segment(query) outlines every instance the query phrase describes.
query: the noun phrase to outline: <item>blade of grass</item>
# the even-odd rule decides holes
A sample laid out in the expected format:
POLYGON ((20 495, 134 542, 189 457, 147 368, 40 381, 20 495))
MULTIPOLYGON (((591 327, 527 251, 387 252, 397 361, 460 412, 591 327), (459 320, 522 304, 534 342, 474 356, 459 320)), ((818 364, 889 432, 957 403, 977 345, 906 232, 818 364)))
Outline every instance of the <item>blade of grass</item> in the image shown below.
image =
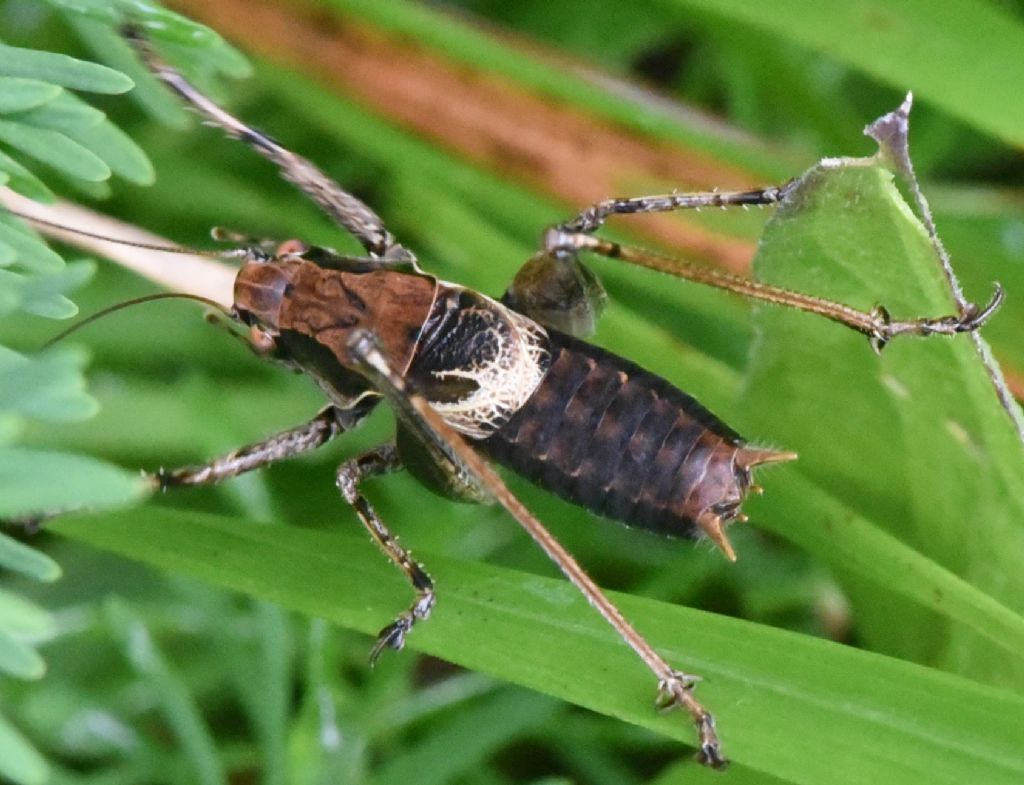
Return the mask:
POLYGON ((0 713, 0 775, 23 785, 45 785, 49 776, 49 768, 45 760, 31 747, 20 733, 0 713))
POLYGON ((818 50, 904 91, 911 89, 921 98, 934 103, 957 118, 1019 147, 1024 141, 1024 106, 1019 99, 1017 86, 1024 81, 1024 64, 1019 55, 1024 48, 1024 24, 1009 11, 979 0, 899 0, 892 2, 872 0, 837 5, 816 3, 811 0, 784 0, 767 4, 730 2, 726 0, 657 0, 667 19, 684 19, 695 9, 756 28, 818 50))
MULTIPOLYGON (((739 762, 793 782, 828 785, 876 780, 892 783, 1014 783, 1024 776, 1024 701, 937 671, 802 636, 636 597, 615 596, 625 611, 672 662, 705 675, 701 697, 715 707, 732 756, 739 762)), ((434 618, 411 637, 410 646, 688 741, 692 732, 681 716, 658 716, 650 707, 651 679, 566 582, 420 553, 438 580, 442 596, 434 618)), ((60 533, 177 573, 189 574, 372 634, 407 599, 405 586, 364 538, 258 525, 246 521, 146 508, 129 513, 62 519, 53 525, 60 533)))
POLYGON ((1024 618, 979 589, 889 534, 877 523, 867 520, 797 472, 775 472, 770 479, 771 502, 750 507, 758 524, 798 544, 838 570, 854 574, 895 594, 900 594, 974 630, 980 635, 1004 649, 1004 655, 1018 660, 1024 649, 1024 618), (764 516, 755 511, 770 508, 764 516), (894 582, 893 575, 900 575, 900 580, 894 582))
POLYGON ((482 697, 444 719, 433 722, 416 744, 403 751, 376 773, 374 781, 380 785, 402 785, 413 781, 421 785, 443 785, 469 773, 489 758, 495 751, 539 727, 557 710, 559 704, 548 697, 518 690, 501 689, 482 697))
POLYGON ((137 674, 157 697, 164 717, 176 736, 193 767, 196 782, 205 785, 226 785, 227 777, 218 754, 216 743, 187 687, 159 649, 141 619, 122 601, 111 600, 106 607, 108 620, 119 640, 125 656, 137 674))

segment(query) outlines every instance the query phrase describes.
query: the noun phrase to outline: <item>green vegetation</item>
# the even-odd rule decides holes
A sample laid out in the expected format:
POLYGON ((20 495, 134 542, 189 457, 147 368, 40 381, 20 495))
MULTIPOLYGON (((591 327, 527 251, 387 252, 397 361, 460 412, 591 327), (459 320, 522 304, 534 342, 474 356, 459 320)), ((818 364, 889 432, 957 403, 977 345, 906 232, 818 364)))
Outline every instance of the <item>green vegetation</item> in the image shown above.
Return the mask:
MULTIPOLYGON (((387 412, 317 454, 210 490, 182 492, 132 506, 142 493, 136 470, 198 461, 308 418, 321 403, 309 381, 261 364, 183 303, 150 304, 112 316, 45 353, 36 350, 77 307, 85 313, 156 288, 104 263, 57 257, 17 220, 1 217, 0 426, 0 518, 64 504, 122 510, 63 516, 34 539, 0 535, 0 777, 20 783, 557 783, 1016 783, 1024 777, 1023 449, 969 338, 896 341, 876 358, 863 338, 811 316, 742 304, 724 295, 602 259, 594 262, 613 299, 596 339, 688 390, 754 442, 799 451, 800 461, 762 473, 765 495, 746 504, 752 524, 732 529, 740 561, 732 566, 706 546, 661 540, 598 520, 510 477, 510 482, 672 663, 706 677, 697 693, 715 713, 733 767, 724 775, 700 769, 688 759, 693 730, 683 716, 656 714, 651 677, 503 512, 440 501, 402 475, 369 484, 372 501, 439 582, 436 613, 409 637, 408 650, 367 671, 368 638, 409 601, 407 585, 374 549, 333 488, 333 466, 389 434, 387 412)), ((1024 24, 980 1, 862 3, 841 19, 822 19, 814 4, 774 3, 769 17, 752 4, 712 2, 497 2, 466 0, 460 4, 510 31, 505 39, 422 4, 330 0, 312 20, 324 36, 365 34, 405 55, 450 67, 468 96, 481 86, 585 118, 595 175, 621 195, 668 188, 754 185, 794 177, 822 156, 874 154, 859 129, 915 91, 911 138, 916 169, 970 300, 984 302, 999 279, 1008 301, 984 334, 1012 376, 1024 367, 1024 230, 1016 153, 1024 128, 1014 93, 1024 24), (751 135, 720 127, 517 41, 526 34, 605 74, 642 76, 676 98, 703 106, 751 135), (597 156, 612 134, 660 153, 654 164, 597 156), (693 165, 687 182, 665 182, 662 160, 693 165)), ((412 100, 383 106, 352 89, 305 39, 293 55, 258 24, 221 31, 245 49, 271 51, 275 60, 246 61, 211 31, 141 1, 56 0, 35 6, 0 2, 0 174, 12 189, 44 201, 56 192, 189 245, 204 246, 211 225, 350 248, 333 227, 249 151, 195 125, 135 62, 112 28, 115 5, 136 15, 168 56, 220 99, 367 198, 428 269, 496 296, 534 248, 541 228, 581 207, 558 172, 496 142, 474 148, 438 107, 429 133, 412 100)), ((710 260, 762 238, 753 271, 762 279, 901 316, 950 313, 954 305, 927 236, 889 172, 873 161, 809 173, 798 199, 775 214, 688 214, 657 224, 614 222, 610 236, 710 260)), ((494 102, 499 125, 521 130, 528 148, 532 118, 494 102)), ((308 25, 301 2, 280 13, 308 25)))

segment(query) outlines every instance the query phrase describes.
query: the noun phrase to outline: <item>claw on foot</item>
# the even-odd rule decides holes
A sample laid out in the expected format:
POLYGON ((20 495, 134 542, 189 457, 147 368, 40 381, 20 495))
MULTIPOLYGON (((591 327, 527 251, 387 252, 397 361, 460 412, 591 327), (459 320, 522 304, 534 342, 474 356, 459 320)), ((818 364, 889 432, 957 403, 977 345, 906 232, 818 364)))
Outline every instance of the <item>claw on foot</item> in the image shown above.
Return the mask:
POLYGON ((397 651, 401 650, 404 646, 406 635, 412 627, 412 618, 404 614, 382 629, 378 634, 376 642, 370 654, 369 660, 371 668, 375 666, 379 658, 385 649, 391 649, 397 651))
POLYGON ((373 667, 385 649, 400 650, 404 647, 405 639, 417 621, 428 618, 435 602, 435 596, 432 590, 422 592, 410 608, 399 616, 390 624, 384 627, 378 634, 376 642, 370 654, 370 666, 373 667))
POLYGON ((699 729, 701 740, 695 759, 702 764, 721 771, 729 766, 729 760, 722 754, 715 730, 713 719, 709 714, 706 719, 706 727, 700 724, 699 729), (705 738, 710 740, 705 742, 705 738))
POLYGON ((692 692, 697 682, 702 679, 698 676, 674 671, 671 676, 660 681, 657 703, 658 708, 663 711, 678 707, 684 708, 693 718, 698 734, 698 750, 695 757, 698 762, 715 769, 723 769, 728 766, 729 760, 722 754, 713 716, 699 703, 692 697, 692 692))
POLYGON ((993 296, 988 304, 983 308, 979 308, 975 305, 971 305, 958 321, 955 328, 957 332, 968 332, 976 330, 986 322, 998 309, 1001 305, 1006 294, 1001 284, 995 283, 993 296))
POLYGON ((869 314, 875 326, 866 331, 871 345, 877 355, 891 339, 902 334, 914 334, 923 336, 936 335, 945 335, 950 336, 959 333, 977 331, 997 311, 1003 301, 1005 293, 1001 285, 996 282, 992 298, 983 308, 973 304, 966 305, 960 314, 931 319, 922 319, 907 321, 893 321, 888 311, 880 305, 875 307, 869 314))

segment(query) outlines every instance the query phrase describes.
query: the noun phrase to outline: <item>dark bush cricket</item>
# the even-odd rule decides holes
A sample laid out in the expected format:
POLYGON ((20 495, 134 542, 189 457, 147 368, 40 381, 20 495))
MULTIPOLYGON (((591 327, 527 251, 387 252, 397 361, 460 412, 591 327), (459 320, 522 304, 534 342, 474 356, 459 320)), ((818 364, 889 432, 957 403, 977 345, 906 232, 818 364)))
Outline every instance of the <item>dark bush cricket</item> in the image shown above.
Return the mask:
POLYGON ((568 554, 505 486, 486 461, 492 459, 563 498, 621 523, 676 537, 708 537, 732 560, 736 558, 724 527, 745 517, 739 508, 754 486, 751 473, 758 465, 795 459, 795 453, 755 448, 691 397, 626 359, 586 343, 606 299, 600 284, 578 258, 584 250, 773 303, 816 313, 865 334, 877 352, 897 334, 951 334, 976 330, 1001 303, 1001 288, 988 306, 945 317, 895 321, 881 306, 868 312, 599 239, 593 235, 611 215, 731 205, 770 205, 784 200, 794 184, 742 192, 677 194, 611 200, 595 204, 570 220, 546 230, 542 249, 523 266, 499 302, 421 271, 413 254, 397 242, 374 211, 304 159, 220 109, 156 56, 137 29, 124 31, 152 72, 209 122, 254 148, 363 246, 367 254, 356 258, 296 241, 244 248, 228 317, 248 327, 247 341, 256 352, 311 376, 330 402, 309 422, 201 465, 153 473, 153 489, 211 484, 314 449, 355 426, 383 399, 394 408, 399 424, 395 440, 340 465, 337 486, 381 549, 405 574, 416 592, 413 604, 379 632, 370 661, 387 649, 400 649, 416 622, 428 618, 435 600, 433 583, 424 568, 401 546, 358 489, 364 479, 405 468, 431 489, 456 500, 500 503, 511 513, 657 676, 660 707, 682 706, 697 724, 699 761, 716 768, 725 765, 712 716, 691 694, 697 677, 674 670, 637 632, 568 554))

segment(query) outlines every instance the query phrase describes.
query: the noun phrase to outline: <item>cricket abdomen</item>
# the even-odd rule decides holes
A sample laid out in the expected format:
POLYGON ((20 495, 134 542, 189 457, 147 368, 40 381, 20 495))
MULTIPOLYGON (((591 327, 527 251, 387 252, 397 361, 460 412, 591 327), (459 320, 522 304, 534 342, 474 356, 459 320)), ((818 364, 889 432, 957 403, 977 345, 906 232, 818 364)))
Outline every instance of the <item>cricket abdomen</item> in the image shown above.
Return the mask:
POLYGON ((474 445, 485 454, 547 490, 603 516, 626 524, 677 537, 696 537, 700 518, 716 517, 725 522, 739 514, 739 507, 750 486, 751 457, 762 452, 746 448, 744 440, 694 399, 661 378, 616 355, 569 336, 549 330, 551 366, 539 388, 502 428, 474 445))

